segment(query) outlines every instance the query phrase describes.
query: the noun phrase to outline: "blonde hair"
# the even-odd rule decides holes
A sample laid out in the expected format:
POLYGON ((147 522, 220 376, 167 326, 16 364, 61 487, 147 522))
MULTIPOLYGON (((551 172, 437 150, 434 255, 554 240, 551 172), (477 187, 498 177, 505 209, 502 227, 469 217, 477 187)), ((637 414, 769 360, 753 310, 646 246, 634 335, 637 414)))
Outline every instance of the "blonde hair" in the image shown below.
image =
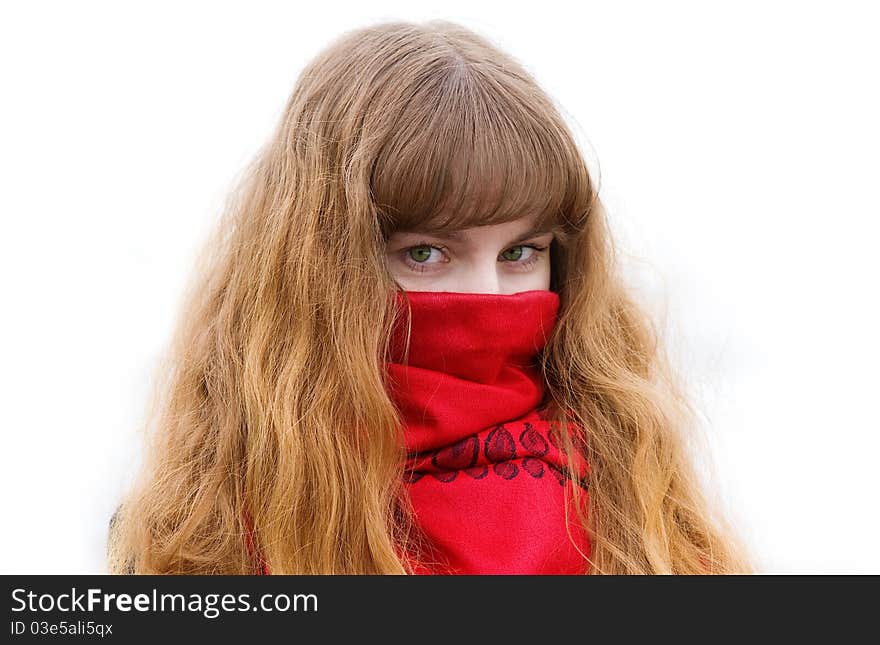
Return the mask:
POLYGON ((552 247, 552 289, 560 294, 559 322, 541 357, 554 422, 573 469, 574 450, 589 460, 589 513, 579 517, 593 546, 586 573, 744 573, 752 570, 741 543, 701 491, 687 439, 692 415, 650 321, 626 292, 618 272, 604 211, 580 151, 556 108, 523 67, 484 38, 457 24, 437 19, 426 23, 385 22, 344 33, 304 68, 273 136, 248 167, 193 272, 144 424, 149 442, 141 475, 120 508, 111 533, 108 565, 111 573, 252 574, 262 558, 273 573, 409 574, 420 538, 403 483, 403 425, 384 384, 397 288, 385 265, 384 246, 390 232, 412 226, 443 230, 506 222, 532 212, 558 228, 552 247))

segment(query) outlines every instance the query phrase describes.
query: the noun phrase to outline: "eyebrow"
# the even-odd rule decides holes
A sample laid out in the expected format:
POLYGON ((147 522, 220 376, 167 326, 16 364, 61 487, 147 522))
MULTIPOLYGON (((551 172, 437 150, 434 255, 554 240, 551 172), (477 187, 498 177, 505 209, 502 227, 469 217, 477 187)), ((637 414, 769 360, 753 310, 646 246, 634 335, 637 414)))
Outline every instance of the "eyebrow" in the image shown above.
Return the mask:
MULTIPOLYGON (((433 232, 416 229, 398 230, 397 233, 419 235, 424 235, 446 240, 461 242, 464 238, 460 231, 455 230, 444 232, 433 232)), ((552 232, 555 233, 559 230, 559 226, 554 224, 546 224, 533 227, 533 228, 516 237, 511 243, 522 241, 539 235, 552 232)))

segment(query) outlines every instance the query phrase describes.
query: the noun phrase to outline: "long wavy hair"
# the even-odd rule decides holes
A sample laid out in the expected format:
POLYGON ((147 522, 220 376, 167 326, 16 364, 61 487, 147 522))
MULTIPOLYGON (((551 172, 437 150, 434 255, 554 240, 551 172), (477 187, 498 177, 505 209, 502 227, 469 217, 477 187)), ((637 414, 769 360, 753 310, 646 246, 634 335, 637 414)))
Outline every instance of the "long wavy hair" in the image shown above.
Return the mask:
POLYGON ((489 40, 454 22, 436 20, 424 23, 386 22, 346 32, 304 67, 273 135, 238 179, 217 227, 199 256, 181 302, 177 326, 163 356, 142 428, 147 441, 142 471, 118 509, 108 545, 108 568, 115 573, 248 574, 267 564, 271 573, 412 574, 420 537, 402 480, 405 458, 402 418, 384 385, 398 286, 386 266, 385 242, 394 230, 412 227, 440 231, 506 222, 533 213, 559 230, 551 248, 552 289, 560 295, 559 321, 540 359, 548 390, 547 409, 573 467, 575 450, 588 459, 589 512, 574 504, 592 548, 584 573, 752 573, 749 556, 697 473, 696 418, 650 319, 625 288, 597 188, 560 112, 523 67, 489 40))

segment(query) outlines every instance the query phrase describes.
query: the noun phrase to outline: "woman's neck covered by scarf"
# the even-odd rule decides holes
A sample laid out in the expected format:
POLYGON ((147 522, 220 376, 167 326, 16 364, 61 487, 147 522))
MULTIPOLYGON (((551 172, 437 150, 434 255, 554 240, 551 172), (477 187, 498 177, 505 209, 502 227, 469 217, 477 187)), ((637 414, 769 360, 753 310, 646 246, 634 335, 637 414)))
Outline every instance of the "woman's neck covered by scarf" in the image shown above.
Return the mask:
MULTIPOLYGON (((398 406, 405 426, 405 441, 408 455, 405 478, 417 523, 428 544, 416 558, 417 573, 492 574, 579 574, 585 571, 590 550, 567 487, 575 485, 550 423, 540 413, 547 389, 537 361, 557 321, 559 297, 554 291, 535 290, 509 294, 410 291, 397 293, 397 304, 403 308, 392 338, 392 355, 388 368, 389 393, 398 406), (407 330, 406 307, 411 311, 411 324, 407 330)), ((585 487, 586 462, 579 461, 578 483, 585 487)))
MULTIPOLYGON (((396 300, 401 312, 391 340, 391 357, 387 367, 389 393, 400 411, 407 453, 405 483, 421 536, 419 553, 402 555, 418 574, 582 574, 586 569, 591 546, 580 524, 569 488, 579 485, 586 489, 587 464, 579 456, 577 477, 572 477, 551 424, 540 414, 547 388, 537 360, 557 322, 559 296, 554 291, 532 290, 509 295, 449 292, 398 291, 396 300)), ((268 566, 260 560, 257 573, 269 574, 268 566)), ((586 510, 588 494, 580 496, 586 510)))

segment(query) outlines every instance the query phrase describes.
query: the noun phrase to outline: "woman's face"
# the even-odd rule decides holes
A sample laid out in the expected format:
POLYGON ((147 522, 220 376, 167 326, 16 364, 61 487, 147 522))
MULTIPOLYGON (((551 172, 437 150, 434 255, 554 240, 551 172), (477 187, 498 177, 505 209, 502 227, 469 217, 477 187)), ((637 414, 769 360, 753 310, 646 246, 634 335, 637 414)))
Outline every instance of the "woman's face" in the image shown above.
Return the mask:
POLYGON ((548 290, 550 286, 551 267, 549 246, 554 237, 552 231, 533 231, 534 217, 527 216, 511 222, 458 230, 443 236, 412 231, 398 231, 391 235, 385 247, 389 270, 400 287, 407 291, 443 291, 500 294, 511 294, 531 290, 548 290))

